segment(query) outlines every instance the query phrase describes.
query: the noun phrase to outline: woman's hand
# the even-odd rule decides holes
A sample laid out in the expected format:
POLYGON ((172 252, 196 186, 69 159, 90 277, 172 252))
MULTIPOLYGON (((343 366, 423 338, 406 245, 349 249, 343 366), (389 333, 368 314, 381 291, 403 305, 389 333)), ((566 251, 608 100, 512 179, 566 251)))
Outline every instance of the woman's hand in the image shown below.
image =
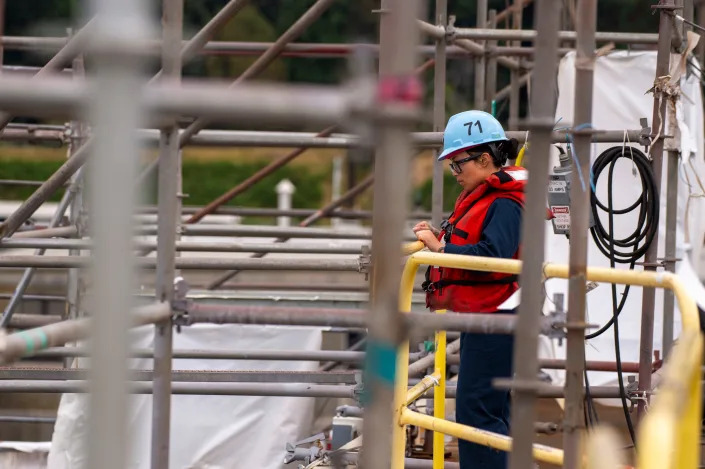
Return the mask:
POLYGON ((431 231, 436 237, 440 234, 440 230, 439 229, 432 226, 429 222, 425 221, 422 221, 418 223, 413 227, 413 232, 416 233, 419 231, 426 230, 431 231))
POLYGON ((442 247, 442 243, 438 240, 436 236, 431 230, 427 229, 422 229, 418 230, 414 229, 417 239, 424 243, 424 244, 430 251, 434 252, 438 252, 441 247, 442 247))

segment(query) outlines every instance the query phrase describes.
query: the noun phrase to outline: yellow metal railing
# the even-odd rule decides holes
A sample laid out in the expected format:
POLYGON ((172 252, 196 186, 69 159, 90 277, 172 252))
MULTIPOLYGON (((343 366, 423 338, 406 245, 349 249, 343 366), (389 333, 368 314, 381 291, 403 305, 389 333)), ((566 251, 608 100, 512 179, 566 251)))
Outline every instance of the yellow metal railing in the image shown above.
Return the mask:
MULTIPOLYGON (((665 364, 663 381, 647 415, 639 427, 638 469, 694 469, 698 467, 700 453, 701 401, 701 373, 703 345, 696 305, 677 276, 673 274, 602 268, 587 268, 587 280, 598 282, 671 289, 674 293, 681 312, 683 331, 665 364)), ((436 336, 436 354, 435 371, 431 378, 439 382, 434 397, 434 417, 423 415, 406 408, 410 402, 407 391, 408 379, 408 342, 401 345, 398 355, 395 400, 394 406, 396 423, 393 430, 392 469, 403 469, 406 442, 404 426, 410 424, 434 431, 434 469, 443 468, 443 435, 446 434, 504 451, 511 451, 511 438, 444 420, 445 382, 445 332, 438 332, 436 336)), ((408 258, 402 275, 399 298, 400 311, 409 312, 411 308, 411 296, 417 270, 422 264, 479 271, 520 274, 522 262, 515 260, 422 252, 416 252, 408 258)), ((557 465, 563 464, 563 450, 535 444, 533 454, 535 460, 557 465)), ((545 264, 543 272, 545 277, 568 278, 568 265, 545 264)), ((420 246, 416 243, 404 247, 403 252, 409 254, 420 246)))

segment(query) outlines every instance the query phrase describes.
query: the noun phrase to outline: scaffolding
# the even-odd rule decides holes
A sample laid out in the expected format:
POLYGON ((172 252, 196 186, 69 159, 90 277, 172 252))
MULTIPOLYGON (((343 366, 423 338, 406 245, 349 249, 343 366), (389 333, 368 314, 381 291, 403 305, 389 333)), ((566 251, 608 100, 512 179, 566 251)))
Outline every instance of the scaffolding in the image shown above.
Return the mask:
MULTIPOLYGON (((0 268, 26 269, 0 320, 0 326, 25 330, 0 337, 0 362, 8 365, 25 358, 91 357, 91 370, 0 369, 0 392, 90 393, 89 467, 124 469, 127 451, 126 413, 128 393, 153 394, 151 468, 168 469, 171 397, 175 394, 361 397, 353 375, 329 370, 277 379, 272 372, 233 373, 217 376, 171 369, 173 358, 304 360, 365 364, 364 450, 359 463, 366 468, 417 467, 404 458, 403 424, 433 429, 434 469, 443 467, 443 432, 510 452, 510 468, 521 469, 533 458, 572 469, 581 467, 584 447, 595 458, 594 445, 584 445, 584 369, 616 370, 613 364, 584 361, 586 279, 644 285, 640 363, 623 363, 621 369, 639 372, 637 396, 651 396, 654 288, 670 288, 665 311, 672 322, 675 298, 680 303, 686 329, 676 347, 667 342, 665 384, 648 417, 645 412, 649 397, 638 400, 640 427, 639 467, 698 467, 701 341, 695 306, 674 275, 675 261, 667 260, 668 273, 657 272, 656 241, 645 258, 644 273, 619 274, 587 268, 587 232, 590 190, 578 186, 572 197, 570 266, 544 266, 544 230, 524 222, 522 263, 412 253, 421 249, 400 230, 408 217, 439 222, 443 217, 443 165, 434 162, 431 213, 406 213, 409 159, 400 157, 424 149, 439 150, 446 120, 445 77, 448 60, 472 60, 475 66, 475 108, 490 110, 494 101, 509 100, 509 136, 523 142, 530 130, 525 220, 544 219, 549 146, 572 136, 583 173, 589 173, 590 142, 639 142, 650 147, 656 181, 660 186, 665 136, 657 130, 627 122, 631 130, 599 129, 554 130, 553 87, 560 55, 576 51, 576 122, 591 122, 593 70, 597 47, 609 43, 658 48, 656 78, 667 76, 672 38, 685 33, 674 26, 674 10, 693 21, 693 1, 660 0, 653 8, 661 15, 658 34, 596 32, 597 0, 577 0, 575 31, 561 31, 561 5, 574 0, 536 0, 534 30, 522 30, 522 14, 530 0, 515 0, 506 11, 488 10, 487 0, 477 0, 477 28, 457 28, 444 0, 436 0, 432 23, 423 20, 419 0, 380 0, 380 44, 311 44, 295 42, 332 4, 334 0, 318 0, 273 43, 211 41, 212 36, 246 5, 245 0, 231 0, 191 40, 183 41, 183 0, 163 0, 162 38, 154 40, 143 2, 135 0, 92 1, 92 19, 69 37, 1 37, 1 48, 50 51, 55 56, 39 69, 4 65, 0 83, 0 140, 66 144, 70 158, 46 181, 0 181, 37 188, 0 226, 0 249, 36 249, 34 256, 1 255, 0 268), (442 422, 445 398, 456 393, 445 381, 445 364, 457 362, 457 341, 445 344, 452 331, 515 334, 515 377, 499 385, 513 390, 511 438, 488 437, 466 427, 442 422), (257 270, 371 273, 369 306, 365 309, 211 304, 190 302, 181 290, 176 271, 226 271, 208 286, 216 289, 239 273, 257 270), (311 148, 353 149, 376 155, 374 173, 331 203, 315 211, 224 207, 226 203, 311 148), (415 270, 422 263, 521 274, 523 294, 518 316, 445 314, 408 313, 415 270), (173 329, 203 322, 215 324, 264 324, 336 327, 367 331, 366 351, 293 352, 288 350, 207 352, 173 349, 173 329), (280 147, 293 149, 203 208, 182 205, 181 150, 188 145, 227 147, 280 147), (353 76, 340 87, 255 83, 257 76, 279 57, 350 58, 353 76), (181 81, 182 67, 197 55, 254 55, 256 61, 230 85, 181 81), (565 397, 564 450, 534 446, 537 397, 565 397), (544 275, 570 279, 568 316, 562 323, 541 320, 544 275), (25 293, 37 269, 69 269, 67 297, 34 297, 25 293), (214 225, 199 223, 211 214, 304 217, 297 227, 214 225), (539 361, 536 352, 539 333, 565 329, 569 348, 566 361, 539 361), (275 125, 304 124, 322 129, 319 133, 205 129, 212 121, 275 125), (14 313, 20 301, 66 302, 69 315, 62 321, 14 313), (323 218, 371 219, 372 232, 337 232, 311 226, 323 218), (158 206, 139 206, 132 189, 158 168, 158 206), (47 226, 27 229, 26 221, 60 188, 67 188, 47 226), (128 328, 154 323, 154 349, 136 350, 127 347, 128 328), (154 298, 135 308, 134 273, 154 275, 154 298), (419 75, 434 68, 433 115, 423 114, 419 75), (436 333, 437 354, 409 354, 408 338, 436 333), (536 382, 537 371, 548 366, 567 370, 566 388, 536 382), (70 118, 66 126, 11 124, 13 115, 70 118), (406 406, 422 395, 435 395, 434 418, 412 412, 406 406), (372 187, 375 201, 372 212, 340 208, 372 187), (182 236, 276 238, 274 243, 181 240, 182 236), (266 258, 270 253, 352 255, 355 259, 266 258), (144 146, 158 147, 159 158, 139 172, 137 155, 144 146), (178 257, 182 252, 249 253, 250 258, 178 257), (161 56, 161 71, 148 81, 142 72, 147 57, 161 56), (533 81, 529 115, 520 117, 521 88, 533 81), (129 357, 153 357, 153 370, 129 370, 129 357), (511 82, 507 89, 497 90, 497 68, 509 69, 511 82), (157 224, 135 223, 135 214, 157 214, 157 224), (328 240, 328 244, 285 243, 295 238, 328 240), (80 289, 83 275, 94 278, 90 295, 80 289), (416 383, 405 380, 430 368, 436 372, 416 383), (94 59, 92 74, 83 73, 83 54, 94 59), (406 269, 388 258, 412 254, 406 269), (370 72, 373 56, 379 57, 379 77, 370 72), (69 250, 69 256, 43 255, 50 249, 69 250), (84 201, 85 181, 98 188, 84 201), (66 346, 91 337, 92 347, 66 346), (109 189, 117 182, 126 188, 118 197, 109 189), (430 131, 413 132, 431 117, 430 131), (357 240, 356 246, 336 244, 335 240, 357 240), (418 44, 422 34, 435 44, 418 44), (510 19, 514 29, 498 28, 510 19), (156 242, 134 238, 156 235, 156 242), (182 117, 194 118, 184 128, 182 117), (385 430, 394 422, 394 436, 385 430), (417 68, 418 59, 431 59, 417 68)), ((668 157, 668 187, 659 187, 668 199, 667 256, 675 257, 675 216, 677 168, 668 157)), ((652 122, 664 122, 667 102, 656 91, 652 122)), ((618 387, 591 388, 593 397, 620 397, 618 387)), ((23 421, 20 417, 0 417, 1 421, 23 421)))

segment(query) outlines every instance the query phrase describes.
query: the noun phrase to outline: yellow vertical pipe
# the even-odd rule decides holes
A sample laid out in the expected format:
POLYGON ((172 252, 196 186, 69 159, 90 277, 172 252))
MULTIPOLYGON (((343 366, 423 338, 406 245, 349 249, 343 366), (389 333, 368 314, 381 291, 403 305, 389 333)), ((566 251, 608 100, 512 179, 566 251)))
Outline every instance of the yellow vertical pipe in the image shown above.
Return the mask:
MULTIPOLYGON (((446 331, 436 331, 435 364, 435 371, 439 378, 439 383, 434 392, 434 417, 441 419, 445 419, 446 370, 446 348, 447 344, 446 335, 446 331)), ((433 433, 433 469, 444 469, 444 459, 445 449, 444 440, 445 434, 435 431, 433 433)), ((439 310, 436 314, 444 314, 446 310, 439 310)))
POLYGON ((395 383, 394 408, 394 421, 392 437, 392 460, 391 469, 404 469, 404 464, 406 445, 406 440, 405 427, 401 422, 401 413, 406 406, 408 378, 409 341, 404 341, 398 350, 395 383))
MULTIPOLYGON (((401 415, 406 405, 408 378, 409 344, 408 341, 404 341, 398 350, 395 380, 394 413, 394 424, 392 430, 392 454, 391 469, 404 469, 404 462, 406 446, 406 441, 405 426, 401 422, 401 415)), ((403 271, 400 284, 399 301, 399 311, 406 313, 410 312, 411 308, 413 285, 418 264, 408 260, 403 271)))
POLYGON ((702 375, 700 363, 703 349, 703 338, 697 333, 692 333, 694 337, 694 344, 690 351, 689 358, 693 358, 691 363, 680 365, 688 367, 680 370, 689 374, 687 381, 687 394, 686 407, 677 418, 677 427, 675 433, 675 461, 674 468, 699 468, 700 454, 700 443, 702 411, 701 377, 702 375))

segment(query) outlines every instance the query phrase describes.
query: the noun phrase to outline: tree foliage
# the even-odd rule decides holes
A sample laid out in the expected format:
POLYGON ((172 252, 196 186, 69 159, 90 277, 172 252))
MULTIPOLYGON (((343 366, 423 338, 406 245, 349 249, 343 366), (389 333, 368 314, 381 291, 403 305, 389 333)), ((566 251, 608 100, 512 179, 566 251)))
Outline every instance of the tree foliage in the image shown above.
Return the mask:
MULTIPOLYGON (((233 18, 215 35, 214 39, 220 41, 270 42, 275 41, 278 36, 272 24, 260 13, 256 7, 248 5, 233 18)), ((242 74, 258 57, 240 57, 220 55, 214 55, 207 58, 205 62, 205 68, 207 75, 214 77, 228 77, 235 78, 242 74)), ((270 80, 282 80, 286 78, 286 67, 282 60, 277 60, 266 69, 258 78, 270 80)))
MULTIPOLYGON (((377 40, 379 0, 337 0, 324 14, 299 37, 298 42, 335 43, 377 40)), ((316 0, 258 0, 242 10, 215 38, 220 40, 251 41, 271 41, 283 33, 314 4, 316 0)), ((77 27, 84 17, 80 7, 88 0, 25 0, 6 2, 6 35, 66 35, 66 27, 77 27)), ((652 14, 652 0, 599 0, 598 29, 613 31, 656 32, 659 16, 652 14)), ((346 71, 346 60, 287 58, 276 62, 263 76, 269 78, 323 83, 340 82, 346 71)), ((185 0, 185 37, 189 37, 204 25, 226 4, 228 0, 185 0)), ((233 76, 241 72, 254 59, 214 57, 210 59, 196 61, 188 70, 193 74, 217 76, 233 76)), ((456 16, 456 26, 469 27, 476 24, 477 0, 448 0, 448 11, 456 16)), ((449 67, 449 81, 459 94, 466 96, 472 76, 472 64, 467 61, 452 61, 449 67)), ((47 58, 19 51, 6 51, 6 63, 37 65, 47 58)), ((489 8, 502 11, 514 0, 489 0, 489 8)), ((533 24, 533 4, 525 9, 523 26, 530 29, 533 24)), ((426 18, 432 18, 435 1, 428 0, 426 18)), ((161 0, 147 0, 158 15, 161 0)))

